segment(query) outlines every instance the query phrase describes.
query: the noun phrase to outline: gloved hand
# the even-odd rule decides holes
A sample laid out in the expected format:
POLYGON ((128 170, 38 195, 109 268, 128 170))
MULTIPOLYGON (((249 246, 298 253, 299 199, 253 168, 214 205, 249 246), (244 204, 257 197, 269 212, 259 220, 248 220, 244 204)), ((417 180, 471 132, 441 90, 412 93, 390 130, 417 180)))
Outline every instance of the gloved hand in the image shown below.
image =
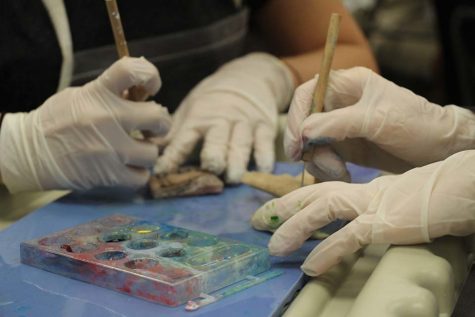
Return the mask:
POLYGON ((349 161, 357 164, 399 173, 415 167, 442 160, 454 153, 464 150, 475 148, 475 114, 468 110, 455 106, 441 107, 381 77, 368 69, 357 67, 347 70, 332 71, 325 101, 325 113, 312 114, 307 118, 316 81, 312 80, 297 88, 288 114, 288 125, 284 139, 284 147, 287 155, 294 160, 300 160, 305 143, 320 145, 330 144, 336 154, 328 146, 318 150, 308 165, 308 171, 318 178, 329 180, 338 179, 346 173, 344 161, 349 161))
POLYGON ((82 87, 66 89, 52 96, 37 109, 29 113, 6 114, 0 133, 0 170, 4 183, 12 193, 21 191, 53 189, 75 189, 82 190, 97 186, 110 186, 119 185, 136 187, 145 184, 149 176, 147 168, 152 167, 158 156, 158 147, 148 142, 134 139, 128 135, 133 130, 147 130, 154 134, 163 135, 170 129, 171 119, 166 109, 152 102, 133 102, 122 98, 123 92, 134 85, 143 86, 149 95, 154 95, 159 90, 161 82, 156 68, 143 58, 124 58, 114 64, 95 80, 82 87))
POLYGON ((320 243, 308 256, 302 267, 305 273, 312 276, 320 275, 340 261, 343 256, 354 252, 369 243, 408 244, 428 242, 432 239, 446 235, 464 236, 475 232, 475 149, 457 153, 443 161, 430 164, 423 167, 413 169, 401 175, 382 176, 367 184, 350 184, 342 182, 327 182, 304 187, 280 198, 272 200, 259 209, 256 213, 260 213, 261 223, 257 227, 265 230, 272 221, 271 216, 283 223, 275 232, 270 241, 269 248, 271 254, 280 256, 288 254, 298 249, 313 232, 336 219, 353 220, 347 225, 320 243))
POLYGON ((254 150, 254 157, 258 170, 268 172, 272 170, 274 161, 274 142, 277 132, 278 111, 283 111, 290 101, 294 87, 291 73, 281 61, 271 55, 262 53, 254 53, 227 63, 195 87, 180 105, 173 117, 173 127, 168 137, 171 143, 167 147, 155 166, 155 171, 159 173, 174 170, 184 163, 198 141, 203 140, 203 146, 201 152, 201 167, 218 175, 226 171, 226 180, 231 183, 240 182, 241 176, 247 168, 251 151, 254 150))

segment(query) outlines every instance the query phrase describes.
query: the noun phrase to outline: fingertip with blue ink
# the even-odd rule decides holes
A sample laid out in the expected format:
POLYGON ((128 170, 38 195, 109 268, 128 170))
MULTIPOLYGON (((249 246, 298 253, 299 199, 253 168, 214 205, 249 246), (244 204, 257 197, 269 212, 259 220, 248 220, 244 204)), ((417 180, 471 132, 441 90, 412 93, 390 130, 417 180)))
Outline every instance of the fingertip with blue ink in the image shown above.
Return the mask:
POLYGON ((319 137, 314 139, 310 139, 304 136, 302 139, 303 143, 303 152, 305 152, 309 150, 311 148, 315 146, 319 146, 328 145, 336 141, 334 140, 336 139, 329 137, 319 137))

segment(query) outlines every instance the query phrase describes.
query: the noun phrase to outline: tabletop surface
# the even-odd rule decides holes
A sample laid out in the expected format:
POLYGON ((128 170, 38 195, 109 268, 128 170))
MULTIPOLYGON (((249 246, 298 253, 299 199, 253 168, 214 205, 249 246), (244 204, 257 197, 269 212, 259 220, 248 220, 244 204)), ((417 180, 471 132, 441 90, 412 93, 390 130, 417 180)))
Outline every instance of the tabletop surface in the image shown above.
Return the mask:
MULTIPOLYGON (((35 211, 0 233, 0 316, 171 316, 271 316, 278 315, 305 281, 299 266, 318 241, 309 241, 298 251, 288 257, 271 257, 273 268, 280 269, 284 272, 281 276, 224 299, 193 312, 185 312, 183 305, 173 309, 93 285, 61 276, 32 267, 20 263, 19 247, 21 242, 39 237, 105 216, 119 213, 169 224, 258 245, 266 246, 271 234, 254 230, 249 226, 249 220, 255 210, 272 197, 268 194, 244 185, 226 188, 221 195, 155 200, 144 199, 141 195, 125 190, 97 190, 82 194, 75 193, 35 211)), ((367 182, 378 174, 373 170, 350 165, 349 169, 353 180, 358 183, 367 182)), ((297 174, 301 168, 299 164, 277 163, 275 173, 297 174)))

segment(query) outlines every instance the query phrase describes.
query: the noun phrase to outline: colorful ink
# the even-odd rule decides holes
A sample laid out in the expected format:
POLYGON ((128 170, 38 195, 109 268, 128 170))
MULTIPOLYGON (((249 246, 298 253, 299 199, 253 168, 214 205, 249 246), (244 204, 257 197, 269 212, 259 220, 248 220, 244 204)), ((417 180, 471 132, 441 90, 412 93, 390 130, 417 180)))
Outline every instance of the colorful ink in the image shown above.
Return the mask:
POLYGON ((113 215, 41 238, 21 243, 21 262, 52 272, 122 292, 134 296, 170 306, 176 306, 198 297, 221 289, 254 275, 267 271, 270 267, 269 255, 265 248, 220 238, 212 235, 158 223, 150 222, 122 215, 113 215))
POLYGON ((274 215, 269 218, 270 221, 269 226, 270 229, 277 229, 281 224, 279 216, 274 215))

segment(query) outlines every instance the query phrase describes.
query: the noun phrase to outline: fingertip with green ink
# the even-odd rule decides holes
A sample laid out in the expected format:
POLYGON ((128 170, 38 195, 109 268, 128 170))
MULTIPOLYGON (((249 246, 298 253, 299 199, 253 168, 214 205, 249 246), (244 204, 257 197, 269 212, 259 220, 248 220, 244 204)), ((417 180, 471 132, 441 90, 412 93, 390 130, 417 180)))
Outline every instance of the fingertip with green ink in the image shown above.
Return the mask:
POLYGON ((271 215, 269 218, 269 226, 271 229, 275 229, 279 227, 281 224, 280 217, 276 215, 271 215))

